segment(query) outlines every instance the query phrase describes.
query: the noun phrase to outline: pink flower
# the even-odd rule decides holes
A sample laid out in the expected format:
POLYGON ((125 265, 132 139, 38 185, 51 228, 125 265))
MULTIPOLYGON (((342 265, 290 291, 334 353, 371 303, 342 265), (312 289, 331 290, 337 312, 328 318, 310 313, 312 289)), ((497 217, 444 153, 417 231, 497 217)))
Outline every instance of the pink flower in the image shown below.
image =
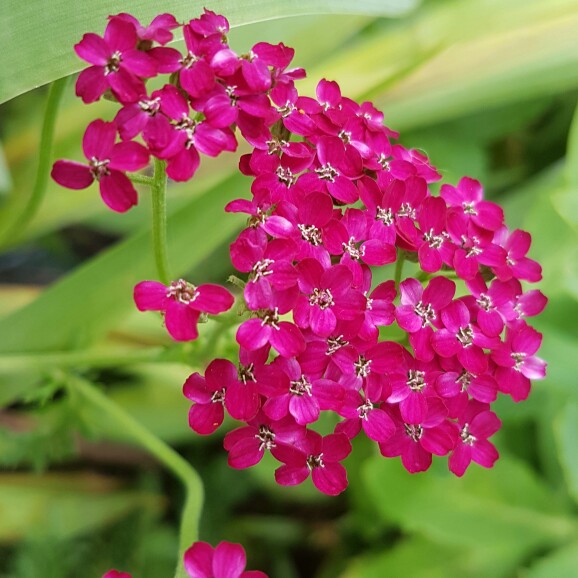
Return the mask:
POLYGON ((305 427, 298 425, 292 416, 288 416, 279 421, 272 420, 261 411, 255 418, 249 421, 249 425, 231 431, 225 436, 224 447, 229 453, 228 462, 231 467, 237 469, 244 469, 252 466, 260 462, 264 455, 266 450, 270 450, 278 445, 292 445, 304 438, 305 434, 305 427))
POLYGON ((168 331, 172 338, 178 341, 194 340, 198 337, 197 324, 200 313, 204 312, 214 315, 224 312, 231 308, 234 302, 234 297, 223 287, 211 284, 195 286, 181 279, 166 286, 158 281, 142 281, 134 287, 134 299, 138 309, 142 311, 162 311, 165 316, 165 323, 168 331))
POLYGON ((530 379, 544 379, 546 370, 546 362, 534 355, 541 345, 542 335, 523 321, 520 321, 506 330, 506 341, 492 352, 492 358, 498 366, 494 375, 502 392, 510 394, 515 401, 520 401, 526 399, 530 390, 530 379))
POLYGON ((132 578, 130 574, 118 571, 113 569, 105 573, 102 577, 103 578, 132 578))
POLYGON ((156 16, 152 21, 148 27, 143 26, 134 16, 126 13, 122 13, 109 17, 110 20, 116 19, 134 24, 139 41, 143 44, 155 42, 163 46, 173 40, 173 35, 171 31, 179 26, 179 24, 173 15, 166 13, 156 16))
POLYGON ((190 578, 268 578, 265 574, 259 571, 245 571, 246 563, 246 557, 244 549, 240 544, 226 542, 222 541, 214 548, 206 542, 196 542, 184 553, 184 566, 190 578))
POLYGON ((83 140, 83 151, 89 161, 88 165, 66 160, 56 161, 52 169, 51 175, 54 180, 61 185, 72 189, 85 189, 95 180, 99 182, 100 191, 103 201, 113 210, 119 212, 125 212, 138 202, 136 191, 124 171, 137 171, 147 166, 149 159, 148 151, 140 144, 133 142, 124 142, 115 144, 116 128, 115 123, 108 123, 101 120, 94 120, 86 129, 83 140))
POLYGON ((456 446, 449 459, 449 469, 458 477, 462 476, 472 461, 486 468, 491 468, 500 455, 492 443, 487 440, 501 427, 501 422, 493 412, 489 411, 489 406, 472 400, 458 420, 459 434, 456 446))
POLYGON ((422 285, 417 279, 409 278, 400 283, 401 302, 394 312, 400 327, 411 334, 422 330, 426 327, 432 325, 436 327, 440 326, 441 316, 441 310, 448 306, 454 297, 456 288, 455 283, 439 275, 429 281, 428 286, 424 289, 422 285))
POLYGON ((542 270, 540 265, 535 261, 526 257, 530 247, 531 241, 531 235, 527 232, 517 229, 510 233, 505 226, 496 232, 495 238, 495 242, 505 249, 505 254, 503 259, 500 264, 496 264, 495 270, 499 279, 505 281, 513 277, 516 279, 528 281, 533 283, 541 280, 542 276, 542 270))
POLYGON ((401 456, 403 466, 411 473, 426 471, 432 463, 432 454, 442 456, 447 454, 454 448, 456 433, 452 423, 446 421, 447 410, 441 401, 434 398, 428 405, 428 413, 426 419, 420 424, 405 424, 394 407, 390 410, 397 427, 396 433, 386 441, 379 444, 380 450, 383 456, 388 457, 401 456))
POLYGON ((230 361, 223 359, 215 359, 207 366, 204 379, 199 373, 192 374, 186 381, 183 387, 183 394, 196 403, 189 410, 189 425, 193 430, 202 435, 212 434, 221 424, 224 418, 224 406, 232 417, 246 421, 250 420, 255 417, 260 407, 261 402, 257 388, 257 384, 252 364, 237 369, 230 361))
POLYGON ((284 357, 290 358, 302 352, 305 348, 305 342, 303 336, 299 330, 294 324, 287 321, 281 321, 279 317, 279 311, 277 308, 272 310, 264 310, 259 312, 259 317, 250 319, 244 322, 237 331, 236 338, 238 343, 247 350, 252 351, 259 349, 269 344, 284 357))
POLYGON ((382 389, 376 380, 367 380, 364 385, 364 397, 358 391, 348 391, 346 395, 341 408, 338 413, 348 419, 336 425, 335 431, 345 433, 349 439, 354 437, 363 429, 368 438, 377 442, 384 442, 395 433, 396 427, 392 419, 384 409, 377 406, 382 399, 382 389))
POLYGON ((304 441, 293 446, 277 446, 271 450, 274 457, 285 464, 275 471, 275 479, 281 485, 297 485, 306 480, 311 473, 313 484, 322 492, 329 495, 338 495, 347 488, 347 477, 346 470, 339 462, 345 459, 351 451, 351 445, 347 437, 341 433, 331 434, 324 437, 313 431, 308 431, 304 441))
POLYGON ((86 33, 80 42, 74 47, 78 56, 93 65, 80 73, 76 85, 76 93, 86 103, 95 102, 109 87, 121 103, 135 102, 145 91, 142 78, 151 78, 157 74, 157 65, 154 59, 145 52, 136 49, 137 39, 137 33, 134 24, 123 19, 112 17, 107 25, 104 35, 104 39, 93 33, 86 33))
POLYGON ((361 314, 365 305, 365 299, 361 293, 351 289, 353 278, 352 274, 345 266, 335 265, 324 271, 319 262, 314 259, 304 259, 299 265, 299 287, 303 293, 298 300, 294 311, 295 323, 302 328, 310 328, 316 334, 322 337, 328 337, 335 330, 338 319, 353 319, 361 314))
POLYGON ((447 202, 449 206, 454 207, 462 213, 476 225, 484 230, 495 231, 503 225, 504 214, 502 208, 494 203, 483 200, 483 189, 479 181, 468 177, 463 177, 459 182, 457 187, 447 184, 442 185, 440 192, 441 198, 447 202))
POLYGON ((458 300, 453 302, 442 311, 441 315, 445 328, 435 332, 432 338, 432 344, 435 351, 442 357, 449 357, 456 355, 465 369, 474 373, 484 373, 487 368, 487 359, 482 348, 496 343, 486 337, 474 324, 470 323, 471 318, 469 310, 463 301, 458 300))

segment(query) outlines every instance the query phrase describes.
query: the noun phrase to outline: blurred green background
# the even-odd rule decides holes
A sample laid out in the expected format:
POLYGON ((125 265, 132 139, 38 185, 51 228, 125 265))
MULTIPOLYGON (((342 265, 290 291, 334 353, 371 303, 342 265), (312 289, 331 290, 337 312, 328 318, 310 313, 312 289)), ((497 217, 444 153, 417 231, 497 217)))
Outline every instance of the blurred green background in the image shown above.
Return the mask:
MULTIPOLYGON (((532 232, 533 244, 530 255, 542 263, 545 276, 540 288, 551 298, 547 309, 535 324, 545 334, 542 355, 549 363, 547 380, 536 383, 528 402, 499 399, 495 409, 505 424, 495 440, 502 457, 491 472, 472 466, 462 480, 447 473, 447 460, 437 460, 427 474, 409 476, 396 461, 378 457, 375 446, 358 439, 348 463, 350 488, 339 498, 325 498, 307 484, 299 488, 278 488, 273 481, 273 463, 266 461, 248 472, 228 470, 220 436, 201 438, 188 429, 181 383, 212 356, 231 354, 232 335, 213 323, 203 325, 199 341, 188 345, 171 345, 154 314, 138 314, 132 304, 132 287, 138 280, 155 277, 149 232, 148 193, 141 191, 141 204, 124 216, 107 211, 95 190, 67 191, 50 182, 42 206, 27 228, 17 227, 36 177, 39 135, 47 93, 46 86, 0 104, 0 229, 13 231, 4 238, 0 256, 0 576, 8 578, 97 577, 112 566, 132 572, 134 578, 158 578, 173 575, 182 494, 179 484, 114 424, 61 384, 63 371, 103 386, 109 396, 160 437, 175 447, 201 472, 207 491, 201 538, 243 542, 249 553, 250 568, 261 568, 273 578, 578 578, 578 2, 569 0, 437 0, 428 2, 206 2, 207 7, 224 11, 230 5, 234 23, 307 11, 364 12, 369 15, 301 15, 236 27, 229 36, 232 47, 240 53, 259 40, 280 41, 297 48, 294 63, 309 69, 299 91, 310 94, 321 77, 339 81, 344 94, 358 100, 372 99, 385 112, 386 124, 401 132, 400 143, 424 150, 451 184, 466 174, 482 181, 490 198, 505 206, 508 225, 532 232), (375 17, 381 12, 396 18, 375 17)), ((200 282, 223 281, 229 273, 228 245, 243 222, 221 208, 232 198, 248 195, 249 181, 235 172, 238 154, 207 161, 191 184, 170 185, 170 259, 175 272, 200 282)), ((35 59, 43 60, 42 16, 9 0, 0 10, 5 39, 38 26, 38 36, 22 36, 23 51, 6 44, 0 89, 5 100, 41 81, 35 59), (14 69, 26 58, 27 69, 14 69)), ((114 107, 108 103, 84 106, 73 95, 73 82, 70 80, 58 116, 54 158, 83 158, 79 144, 85 125, 95 117, 112 118, 114 107)), ((84 31, 104 29, 103 19, 83 29, 71 29, 70 53, 53 69, 47 64, 43 83, 80 67, 71 46, 84 31)), ((199 15, 199 4, 137 2, 146 14, 178 7, 183 20, 199 15)), ((116 12, 129 7, 108 1, 97 9, 116 12)), ((66 13, 52 14, 46 25, 50 33, 66 13)))

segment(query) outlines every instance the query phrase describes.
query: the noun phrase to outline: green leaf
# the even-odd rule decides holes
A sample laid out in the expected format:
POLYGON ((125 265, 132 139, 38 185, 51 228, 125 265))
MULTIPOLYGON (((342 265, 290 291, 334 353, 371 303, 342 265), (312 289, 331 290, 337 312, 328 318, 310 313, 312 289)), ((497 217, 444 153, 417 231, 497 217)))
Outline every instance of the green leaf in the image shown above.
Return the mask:
POLYGON ((578 403, 574 402, 567 405, 555 421, 555 431, 557 439, 558 451, 558 456, 563 469, 569 491, 577 503, 578 501, 578 461, 576 458, 576 449, 578 446, 578 403))
MULTIPOLYGON (((471 112, 567 91, 578 86, 578 58, 576 30, 578 23, 578 7, 575 2, 559 2, 556 10, 540 1, 499 3, 486 0, 479 0, 474 2, 443 3, 431 18, 433 23, 423 21, 420 25, 429 31, 423 42, 431 42, 431 27, 443 40, 445 49, 436 51, 425 63, 393 85, 383 95, 369 94, 376 97, 376 104, 387 112, 386 119, 396 119, 391 124, 396 128, 420 127, 461 116, 471 112), (494 11, 500 17, 491 28, 478 24, 494 11)), ((415 33, 423 32, 423 28, 416 27, 415 33)))
POLYGON ((363 473, 368 494, 379 515, 398 524, 404 531, 418 534, 443 544, 475 548, 481 544, 488 548, 513 548, 521 554, 540 545, 549 545, 562 542, 576 530, 576 523, 563 514, 564 510, 555 496, 522 464, 509 456, 499 461, 494 470, 487 470, 473 465, 463 478, 458 479, 446 472, 438 473, 435 468, 425 476, 408 474, 397 460, 376 458, 367 462, 363 473))
POLYGON ((578 543, 574 543, 566 547, 557 550, 541 559, 532 566, 529 570, 524 573, 524 578, 570 578, 576 575, 578 567, 578 543))
POLYGON ((74 535, 87 532, 118 519, 137 508, 156 509, 161 508, 161 499, 156 495, 139 491, 122 490, 115 479, 91 474, 47 474, 40 476, 35 476, 20 474, 5 474, 0 477, 0 541, 13 541, 32 534, 38 537, 43 535, 58 538, 68 538, 74 535))
POLYGON ((510 575, 516 564, 517 553, 506 547, 499 549, 487 549, 481 544, 475 549, 451 546, 430 541, 419 536, 402 539, 394 548, 371 555, 366 555, 354 561, 339 578, 377 578, 407 576, 413 578, 445 578, 457 576, 461 578, 504 578, 510 575))
MULTIPOLYGON (((41 0, 31 0, 25 3, 14 0, 5 0, 0 6, 0 37, 3 41, 3 59, 11 65, 3 67, 0 82, 0 103, 29 90, 75 72, 83 68, 83 62, 76 57, 73 48, 85 32, 100 32, 104 29, 108 15, 126 11, 127 4, 114 0, 104 0, 85 4, 81 11, 72 0, 54 0, 47 12, 45 3, 41 0)), ((333 13, 364 14, 379 16, 397 16, 407 12, 416 6, 418 0, 359 0, 354 3, 347 0, 260 0, 244 1, 170 0, 162 4, 146 0, 136 0, 130 3, 130 12, 146 24, 161 11, 173 13, 179 21, 186 22, 202 13, 204 7, 215 10, 226 15, 234 26, 253 22, 303 14, 333 13)))

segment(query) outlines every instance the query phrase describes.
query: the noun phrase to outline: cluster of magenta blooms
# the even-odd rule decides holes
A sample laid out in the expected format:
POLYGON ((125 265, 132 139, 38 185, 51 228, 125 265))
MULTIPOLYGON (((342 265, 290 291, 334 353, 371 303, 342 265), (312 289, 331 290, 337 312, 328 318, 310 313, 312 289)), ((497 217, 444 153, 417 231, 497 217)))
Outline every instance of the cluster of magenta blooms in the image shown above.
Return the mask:
MULTIPOLYGON (((126 173, 146 168, 151 156, 164 161, 169 178, 185 182, 194 176, 202 154, 212 156, 237 149, 236 129, 253 149, 241 158, 240 171, 252 177, 251 198, 229 202, 225 211, 247 214, 248 224, 231 246, 232 265, 247 278, 241 282, 244 320, 237 329, 238 364, 222 358, 211 361, 203 374, 193 373, 184 384, 184 394, 194 402, 188 415, 191 428, 199 434, 210 435, 223 423, 225 412, 245 425, 227 433, 224 443, 233 469, 255 466, 268 450, 280 463, 274 475, 280 485, 297 485, 309 477, 320 491, 335 496, 347 487, 347 474, 342 462, 351 452, 351 440, 363 431, 385 457, 398 457, 411 473, 428 470, 434 456, 449 456, 449 469, 460 477, 472 462, 491 468, 499 454, 489 439, 502 425, 490 406, 501 392, 520 402, 528 396, 531 380, 545 377, 545 362, 536 356, 542 337, 525 320, 543 311, 546 296, 521 284, 540 281, 541 266, 529 258, 530 234, 505 227, 502 208, 484 199, 481 184, 472 178, 434 188, 442 176, 423 153, 392 143, 399 135, 383 125, 384 115, 368 102, 360 104, 343 96, 337 83, 321 79, 314 98, 299 96, 294 82, 306 75, 302 68, 290 68, 293 50, 281 44, 257 43, 247 54, 237 55, 227 44, 228 21, 208 10, 182 27, 187 54, 166 46, 179 24, 171 15, 160 15, 146 28, 127 13, 110 17, 103 37, 87 33, 74 50, 92 65, 80 74, 75 90, 86 104, 106 96, 122 106, 111 123, 96 119, 86 130, 82 147, 88 162, 56 161, 52 177, 67 188, 82 189, 97 180, 104 203, 118 213, 138 203, 137 192, 126 173), (416 277, 378 282, 380 267, 406 261, 420 264, 416 277), (336 415, 334 432, 323 437, 313 429, 323 411, 336 415), (148 94, 146 81, 163 73, 170 76, 165 86, 148 94), (379 337, 396 323, 404 337, 396 342, 379 337)), ((197 324, 202 314, 216 315, 232 308, 235 299, 227 289, 213 284, 196 285, 179 278, 168 286, 153 280, 137 284, 134 295, 138 309, 162 311, 168 332, 178 342, 198 338, 197 324)), ((239 571, 223 570, 231 546, 202 546, 190 576, 224 578, 259 576, 263 573, 244 573, 244 559, 235 548, 239 571)))

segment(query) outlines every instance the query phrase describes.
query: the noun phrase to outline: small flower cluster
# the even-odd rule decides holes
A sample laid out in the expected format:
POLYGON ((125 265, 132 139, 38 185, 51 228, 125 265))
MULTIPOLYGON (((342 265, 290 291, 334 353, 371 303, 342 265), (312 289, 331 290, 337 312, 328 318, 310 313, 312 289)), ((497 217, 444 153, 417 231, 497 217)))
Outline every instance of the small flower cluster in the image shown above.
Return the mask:
POLYGON ((480 182, 465 177, 455 186, 442 184, 439 195, 433 195, 429 185, 442 177, 424 154, 390 142, 398 135, 383 125, 383 114, 367 102, 359 104, 342 96, 338 83, 323 80, 317 85, 316 99, 299 96, 292 81, 274 87, 270 96, 281 116, 266 139, 240 160, 241 171, 253 177, 251 200, 237 199, 225 210, 248 214, 248 224, 230 248, 234 268, 248 276, 242 294, 251 316, 238 327, 239 365, 220 358, 209 363, 204 376, 195 373, 184 383, 184 394, 193 401, 188 421, 195 432, 209 435, 223 422, 225 412, 246 424, 225 436, 230 466, 243 469, 258 463, 267 449, 282 464, 274 474, 279 485, 298 485, 310 475, 315 486, 325 494, 338 495, 347 485, 346 470, 340 462, 351 452, 350 440, 363 431, 387 458, 399 456, 408 472, 427 471, 434 455, 449 456, 449 470, 461 477, 472 461, 491 468, 499 454, 489 439, 502 424, 490 407, 500 391, 519 401, 529 396, 530 380, 545 377, 545 363, 536 356, 542 336, 525 321, 542 310, 547 300, 539 290, 524 291, 521 283, 541 280, 541 266, 527 257, 531 235, 505 227, 502 208, 484 199, 480 182), (397 261, 400 273, 405 259, 419 264, 420 274, 401 281, 372 282, 376 268, 397 261), (311 428, 325 410, 340 416, 333 434, 322 436, 311 428), (400 342, 380 338, 394 322, 406 333, 400 342))
POLYGON ((147 166, 151 155, 167 162, 167 175, 176 181, 187 181, 194 175, 200 163, 200 153, 214 157, 225 151, 236 151, 237 142, 233 129, 238 128, 243 137, 251 143, 261 141, 278 116, 268 96, 274 84, 281 85, 305 75, 303 69, 287 69, 295 52, 281 44, 258 43, 248 54, 238 55, 227 44, 228 22, 224 17, 207 10, 202 16, 181 27, 188 52, 184 55, 175 49, 165 46, 173 37, 173 30, 180 26, 172 15, 162 13, 146 28, 128 13, 111 16, 103 37, 88 32, 75 47, 76 54, 91 65, 78 76, 76 92, 86 104, 96 101, 104 95, 122 106, 112 122, 97 120, 88 126, 82 145, 88 164, 64 160, 56 161, 51 175, 59 184, 72 189, 83 189, 98 180, 103 201, 114 211, 123 212, 138 204, 137 192, 125 172, 140 170, 147 166), (159 90, 147 92, 146 81, 161 74, 169 75, 169 81, 159 90))
MULTIPOLYGON (((240 544, 226 542, 222 541, 214 548, 206 542, 196 542, 184 553, 184 566, 189 578, 267 578, 265 573, 258 571, 245 571, 246 563, 246 553, 240 544)), ((111 570, 104 574, 102 578, 131 578, 130 574, 115 570, 111 570)))

